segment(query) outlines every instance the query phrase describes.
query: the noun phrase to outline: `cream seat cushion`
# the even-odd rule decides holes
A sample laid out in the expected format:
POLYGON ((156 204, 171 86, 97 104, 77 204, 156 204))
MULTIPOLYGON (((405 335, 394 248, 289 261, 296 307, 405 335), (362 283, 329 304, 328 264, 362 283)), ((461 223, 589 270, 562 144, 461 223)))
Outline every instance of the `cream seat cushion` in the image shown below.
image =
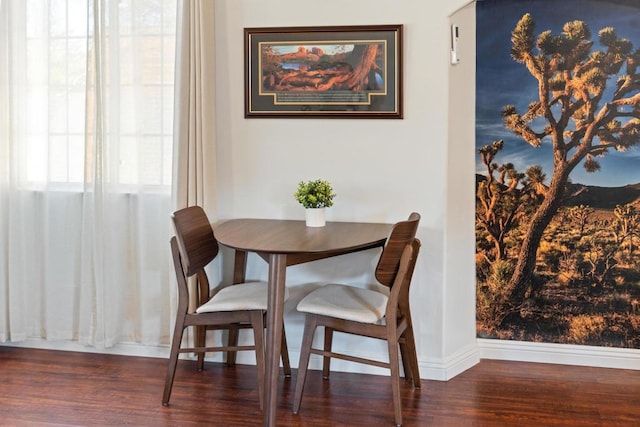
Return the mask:
MULTIPOLYGON (((264 282, 252 282, 250 283, 244 283, 227 286, 218 291, 210 300, 196 309, 196 313, 201 313, 223 311, 250 310, 267 310, 268 283, 264 282)), ((285 301, 288 297, 288 291, 285 287, 285 301)))
POLYGON ((382 293, 367 289, 337 284, 327 284, 313 291, 300 301, 296 309, 302 312, 323 315, 348 320, 364 323, 375 323, 381 320, 384 316, 386 308, 388 297, 382 293))

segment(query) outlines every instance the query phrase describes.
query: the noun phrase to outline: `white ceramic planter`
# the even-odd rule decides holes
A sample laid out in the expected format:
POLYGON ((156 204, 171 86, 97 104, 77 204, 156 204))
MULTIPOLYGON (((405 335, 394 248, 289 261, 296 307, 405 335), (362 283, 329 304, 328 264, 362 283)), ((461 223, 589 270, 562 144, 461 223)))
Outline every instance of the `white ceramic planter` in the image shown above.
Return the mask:
POLYGON ((305 208, 306 227, 321 227, 325 226, 326 222, 326 217, 325 208, 305 208))

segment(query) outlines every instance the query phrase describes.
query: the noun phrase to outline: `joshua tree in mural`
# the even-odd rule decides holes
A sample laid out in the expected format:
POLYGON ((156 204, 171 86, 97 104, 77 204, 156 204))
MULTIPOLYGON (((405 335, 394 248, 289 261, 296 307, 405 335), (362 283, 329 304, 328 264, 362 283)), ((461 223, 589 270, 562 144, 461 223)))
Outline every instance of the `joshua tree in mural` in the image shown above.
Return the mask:
POLYGON ((633 204, 628 204, 624 205, 617 205, 614 210, 615 218, 612 225, 616 243, 621 247, 626 247, 628 256, 633 255, 633 252, 636 245, 634 244, 640 237, 637 231, 640 224, 640 213, 633 204))
POLYGON ((574 206, 568 209, 567 215, 576 222, 579 228, 578 230, 580 235, 584 234, 585 227, 590 216, 594 212, 593 208, 583 205, 574 206))
POLYGON ((518 172, 512 163, 499 165, 494 162, 495 157, 502 149, 504 144, 503 139, 482 147, 478 150, 482 161, 486 168, 486 178, 478 183, 476 196, 479 203, 476 213, 476 222, 486 234, 486 238, 493 246, 493 256, 485 261, 491 263, 505 259, 506 239, 510 232, 518 226, 523 218, 530 214, 535 204, 546 190, 543 184, 545 177, 540 166, 533 166, 527 169, 525 174, 518 172))
POLYGON ((551 180, 541 203, 531 217, 530 224, 524 234, 513 274, 507 285, 510 305, 515 308, 522 304, 531 288, 531 278, 535 267, 537 250, 544 232, 558 210, 565 195, 570 174, 580 163, 589 173, 600 169, 598 158, 606 155, 610 150, 625 151, 640 141, 640 75, 635 71, 640 59, 640 50, 635 50, 629 40, 619 38, 612 27, 601 29, 598 35, 604 50, 594 50, 589 27, 582 21, 567 22, 558 36, 546 30, 534 38, 535 22, 530 14, 524 14, 513 31, 511 55, 514 60, 525 65, 538 84, 538 99, 531 102, 524 113, 520 114, 512 104, 503 108, 503 118, 506 127, 533 147, 539 147, 545 138, 551 141, 553 152, 553 168, 551 180), (617 76, 616 88, 606 92, 607 84, 617 76))

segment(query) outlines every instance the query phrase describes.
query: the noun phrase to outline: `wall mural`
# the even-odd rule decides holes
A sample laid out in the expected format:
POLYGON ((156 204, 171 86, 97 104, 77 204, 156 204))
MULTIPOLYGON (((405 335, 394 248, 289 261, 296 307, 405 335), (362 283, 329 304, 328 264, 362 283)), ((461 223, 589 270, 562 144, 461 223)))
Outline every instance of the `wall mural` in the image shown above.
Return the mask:
POLYGON ((640 24, 640 3, 636 0, 562 0, 489 0, 477 2, 476 187, 477 336, 485 338, 632 348, 640 348, 640 24))

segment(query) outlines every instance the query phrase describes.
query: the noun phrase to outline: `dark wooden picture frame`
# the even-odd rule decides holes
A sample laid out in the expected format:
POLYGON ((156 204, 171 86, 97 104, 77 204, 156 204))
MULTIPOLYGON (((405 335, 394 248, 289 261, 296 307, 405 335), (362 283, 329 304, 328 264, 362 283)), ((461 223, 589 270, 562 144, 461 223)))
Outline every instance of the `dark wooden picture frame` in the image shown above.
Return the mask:
POLYGON ((297 118, 311 117, 318 118, 380 118, 403 119, 402 102, 402 25, 377 25, 369 26, 244 28, 245 54, 245 118, 274 118, 278 117, 297 118))

